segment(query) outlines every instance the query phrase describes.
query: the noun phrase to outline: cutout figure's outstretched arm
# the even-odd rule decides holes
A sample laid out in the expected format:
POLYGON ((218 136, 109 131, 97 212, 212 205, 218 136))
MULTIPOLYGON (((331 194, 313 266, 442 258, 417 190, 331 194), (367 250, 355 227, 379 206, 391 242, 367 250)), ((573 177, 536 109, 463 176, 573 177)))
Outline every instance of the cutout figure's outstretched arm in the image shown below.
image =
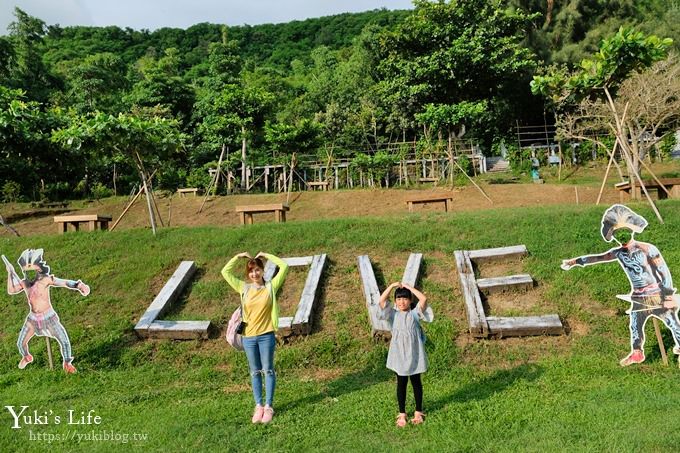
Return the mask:
POLYGON ((90 287, 86 284, 79 280, 70 280, 52 277, 52 286, 65 287, 72 290, 76 290, 80 292, 84 296, 89 295, 90 291, 90 287))
POLYGON ((591 255, 581 256, 576 258, 566 259, 562 261, 561 268, 564 270, 570 270, 573 266, 578 266, 582 267, 586 265, 595 264, 603 262, 609 262, 614 261, 617 259, 612 250, 610 250, 602 254, 591 255))

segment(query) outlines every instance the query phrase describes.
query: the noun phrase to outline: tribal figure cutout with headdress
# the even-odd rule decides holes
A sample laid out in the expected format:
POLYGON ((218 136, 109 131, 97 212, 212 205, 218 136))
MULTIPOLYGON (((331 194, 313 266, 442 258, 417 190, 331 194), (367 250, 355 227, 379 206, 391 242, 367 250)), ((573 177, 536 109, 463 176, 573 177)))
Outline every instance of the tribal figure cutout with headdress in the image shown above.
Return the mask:
POLYGON ((44 260, 43 249, 28 249, 23 251, 17 262, 22 272, 23 278, 18 276, 14 268, 4 255, 2 256, 8 275, 7 286, 9 295, 14 295, 23 292, 27 295, 30 311, 19 334, 17 345, 22 358, 18 365, 21 370, 34 360, 29 351, 28 343, 33 336, 47 336, 55 339, 59 344, 63 361, 63 369, 68 373, 75 373, 76 369, 72 364, 73 359, 69 337, 52 306, 50 295, 50 288, 54 286, 67 288, 79 291, 83 296, 87 296, 90 292, 89 286, 79 280, 66 280, 58 278, 50 273, 50 268, 44 260))
POLYGON ((561 269, 568 270, 575 266, 586 266, 606 262, 618 261, 628 278, 631 286, 630 295, 618 297, 631 303, 628 313, 630 318, 631 353, 619 362, 623 366, 644 362, 645 323, 651 316, 660 320, 671 330, 675 345, 672 352, 680 356, 680 321, 678 317, 678 306, 671 275, 667 265, 659 251, 653 244, 635 241, 634 234, 643 232, 649 223, 645 219, 624 205, 616 204, 606 210, 601 220, 601 235, 606 242, 616 241, 619 245, 604 253, 563 260, 561 269))

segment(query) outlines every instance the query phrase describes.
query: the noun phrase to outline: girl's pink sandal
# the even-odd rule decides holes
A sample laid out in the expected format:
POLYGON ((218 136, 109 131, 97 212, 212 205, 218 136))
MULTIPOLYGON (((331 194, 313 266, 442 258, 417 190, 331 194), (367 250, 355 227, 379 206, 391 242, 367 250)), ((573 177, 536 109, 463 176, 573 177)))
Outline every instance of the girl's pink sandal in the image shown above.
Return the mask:
POLYGON ((405 413, 401 413, 397 416, 396 425, 396 426, 402 428, 406 426, 407 422, 407 416, 405 413))
POLYGON ((411 423, 415 425, 422 424, 424 420, 424 414, 421 412, 417 411, 414 413, 414 417, 411 419, 411 423))

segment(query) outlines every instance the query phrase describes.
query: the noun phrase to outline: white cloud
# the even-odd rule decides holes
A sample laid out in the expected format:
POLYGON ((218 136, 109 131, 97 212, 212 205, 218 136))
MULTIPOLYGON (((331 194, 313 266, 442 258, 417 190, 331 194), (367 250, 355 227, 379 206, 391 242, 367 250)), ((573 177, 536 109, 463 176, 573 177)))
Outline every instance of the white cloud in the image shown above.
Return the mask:
POLYGON ((201 22, 224 23, 229 25, 277 23, 349 12, 358 12, 384 7, 390 9, 403 9, 412 8, 411 0, 254 0, 247 1, 239 0, 31 0, 10 0, 7 4, 0 5, 0 34, 6 34, 6 29, 9 23, 14 20, 13 11, 15 5, 31 15, 39 18, 49 25, 58 24, 62 26, 77 25, 92 25, 99 26, 116 25, 122 28, 127 27, 152 30, 163 27, 174 27, 185 28, 201 22))
POLYGON ((30 15, 38 18, 44 21, 49 25, 53 25, 58 24, 62 26, 73 25, 93 25, 94 23, 91 16, 81 0, 10 0, 0 6, 0 34, 7 34, 7 28, 9 24, 15 20, 14 13, 14 8, 18 7, 30 15))

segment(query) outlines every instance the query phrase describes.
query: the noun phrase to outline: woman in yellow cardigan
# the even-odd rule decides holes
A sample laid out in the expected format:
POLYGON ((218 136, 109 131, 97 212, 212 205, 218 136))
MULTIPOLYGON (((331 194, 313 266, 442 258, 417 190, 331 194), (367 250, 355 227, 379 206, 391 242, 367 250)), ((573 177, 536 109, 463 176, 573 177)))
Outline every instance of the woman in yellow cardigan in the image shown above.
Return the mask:
POLYGON ((252 419, 253 423, 269 423, 272 419, 274 412, 272 407, 276 381, 276 375, 274 369, 275 332, 278 328, 278 306, 276 300, 276 292, 282 286, 289 267, 282 259, 270 254, 261 252, 253 259, 246 251, 233 257, 224 267, 221 271, 222 275, 232 288, 241 295, 242 317, 243 321, 246 325, 242 335, 243 346, 247 356, 251 377, 253 395, 256 405, 252 419), (269 282, 264 281, 264 265, 261 256, 279 266, 279 273, 269 282), (240 279, 233 272, 239 258, 248 258, 246 269, 247 282, 240 279), (262 405, 262 374, 265 381, 265 406, 262 405))

